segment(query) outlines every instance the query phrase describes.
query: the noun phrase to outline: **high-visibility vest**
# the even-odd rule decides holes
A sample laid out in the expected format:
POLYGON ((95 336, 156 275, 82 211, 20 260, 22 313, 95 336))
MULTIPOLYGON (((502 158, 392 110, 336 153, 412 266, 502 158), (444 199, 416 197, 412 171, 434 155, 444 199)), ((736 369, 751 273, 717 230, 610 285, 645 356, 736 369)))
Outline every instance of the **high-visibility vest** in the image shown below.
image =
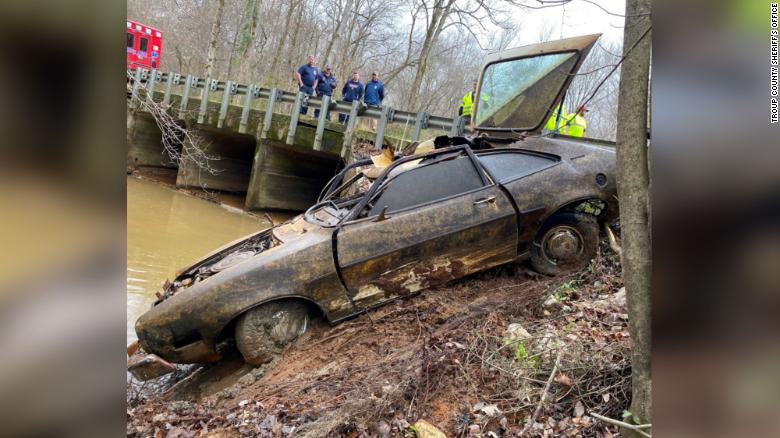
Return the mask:
MULTIPOLYGON (((473 99, 472 97, 473 91, 468 91, 463 97, 461 103, 462 113, 461 111, 461 116, 471 116, 473 111, 473 99)), ((481 96, 483 103, 487 103, 489 101, 489 97, 483 93, 481 96)))
POLYGON ((568 124, 568 130, 567 134, 570 136, 579 137, 583 137, 585 130, 587 126, 586 121, 584 117, 578 113, 577 113, 572 116, 570 116, 568 124))
MULTIPOLYGON (((568 125, 566 127, 566 122, 569 116, 565 110, 566 109, 561 109, 561 114, 560 119, 558 123, 558 133, 563 134, 567 134, 568 125)), ((545 129, 549 131, 555 131, 555 125, 558 115, 559 107, 554 110, 550 117, 547 121, 545 125, 545 129)))
POLYGON ((473 107, 472 92, 470 91, 463 96, 461 104, 462 111, 461 114, 463 116, 470 116, 472 113, 473 107))

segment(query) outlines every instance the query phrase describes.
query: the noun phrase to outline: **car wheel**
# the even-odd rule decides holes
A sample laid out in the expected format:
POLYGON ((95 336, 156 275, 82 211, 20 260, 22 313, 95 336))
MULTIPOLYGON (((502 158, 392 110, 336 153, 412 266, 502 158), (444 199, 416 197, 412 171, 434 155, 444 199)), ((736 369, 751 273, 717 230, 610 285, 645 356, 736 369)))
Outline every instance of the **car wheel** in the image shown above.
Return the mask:
POLYGON ((305 332, 309 325, 309 310, 303 302, 297 301, 279 301, 268 303, 252 309, 240 316, 236 326, 236 346, 247 363, 258 366, 269 362, 275 357, 280 355, 286 345, 305 332))
POLYGON ((539 231, 532 245, 531 264, 537 272, 548 275, 557 275, 578 270, 585 268, 596 255, 599 235, 599 228, 595 217, 588 214, 573 212, 562 212, 554 215, 548 219, 539 231))

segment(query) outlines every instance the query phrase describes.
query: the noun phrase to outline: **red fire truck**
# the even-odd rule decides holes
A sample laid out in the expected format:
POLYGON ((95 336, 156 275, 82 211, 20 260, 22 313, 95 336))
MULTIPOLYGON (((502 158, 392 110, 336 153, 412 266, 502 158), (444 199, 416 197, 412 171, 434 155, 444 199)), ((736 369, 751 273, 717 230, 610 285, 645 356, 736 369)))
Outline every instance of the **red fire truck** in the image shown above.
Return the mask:
POLYGON ((162 46, 162 32, 156 29, 131 20, 127 20, 127 68, 132 69, 139 67, 150 69, 160 69, 162 46))

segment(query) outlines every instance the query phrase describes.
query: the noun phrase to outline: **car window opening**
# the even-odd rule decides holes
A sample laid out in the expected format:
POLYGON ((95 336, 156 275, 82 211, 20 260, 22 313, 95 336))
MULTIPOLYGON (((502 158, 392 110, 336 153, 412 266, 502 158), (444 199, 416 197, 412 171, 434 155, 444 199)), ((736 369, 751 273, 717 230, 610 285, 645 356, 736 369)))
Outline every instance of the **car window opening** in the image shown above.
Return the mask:
POLYGON ((483 187, 483 182, 479 174, 468 156, 461 154, 453 154, 422 166, 409 169, 395 176, 381 187, 362 213, 364 217, 376 215, 386 206, 389 213, 447 198, 471 191, 483 187))

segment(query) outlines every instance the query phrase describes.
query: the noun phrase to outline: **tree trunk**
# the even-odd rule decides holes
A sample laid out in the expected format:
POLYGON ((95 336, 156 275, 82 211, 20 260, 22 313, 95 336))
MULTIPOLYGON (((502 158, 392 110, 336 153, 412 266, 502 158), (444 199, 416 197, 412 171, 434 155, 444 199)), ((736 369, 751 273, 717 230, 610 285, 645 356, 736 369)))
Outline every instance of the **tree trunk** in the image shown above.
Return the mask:
POLYGON ((340 31, 342 26, 344 22, 348 20, 351 15, 353 0, 346 0, 345 6, 340 18, 337 22, 334 29, 333 33, 329 39, 328 37, 328 44, 326 49, 325 54, 322 60, 322 66, 329 65, 330 61, 331 52, 335 42, 341 39, 340 31))
POLYGON ((426 30, 426 35, 421 50, 416 72, 410 92, 409 107, 411 111, 418 111, 418 97, 427 68, 431 52, 443 28, 446 21, 452 10, 451 8, 455 0, 448 0, 446 6, 443 0, 437 0, 434 5, 430 20, 426 30))
MULTIPOLYGON (((305 5, 301 4, 296 17, 295 24, 292 34, 293 34, 289 50, 287 51, 288 63, 288 78, 292 78, 296 67, 296 63, 300 61, 301 57, 297 56, 298 52, 299 37, 301 33, 301 24, 302 24, 305 5)), ((297 86, 295 88, 297 91, 297 86)))
POLYGON ((238 80, 245 80, 244 75, 246 62, 250 47, 254 42, 257 34, 257 30, 259 22, 259 12, 262 5, 262 0, 246 0, 244 5, 243 18, 238 36, 238 40, 232 57, 231 70, 238 74, 238 80))
MULTIPOLYGON (((651 423, 651 302, 650 298, 651 248, 649 214, 649 194, 650 180, 648 164, 647 125, 648 115, 648 87, 651 39, 649 32, 627 56, 623 64, 619 88, 619 104, 617 134, 618 189, 622 235, 622 268, 628 303, 629 329, 632 342, 632 398, 630 412, 643 423, 651 423)), ((627 0, 624 40, 624 54, 638 41, 651 24, 651 0, 627 0)), ((628 436, 632 431, 624 431, 628 436)))
POLYGON ((217 8, 212 25, 207 55, 207 62, 204 74, 207 78, 212 76, 216 60, 217 48, 219 41, 219 37, 221 25, 225 2, 224 0, 217 0, 217 8))
POLYGON ((267 82, 270 86, 274 86, 278 85, 278 79, 276 76, 276 71, 280 57, 281 57, 286 41, 296 4, 295 2, 290 2, 288 8, 285 20, 285 25, 274 55, 272 57, 271 66, 267 74, 267 82))

